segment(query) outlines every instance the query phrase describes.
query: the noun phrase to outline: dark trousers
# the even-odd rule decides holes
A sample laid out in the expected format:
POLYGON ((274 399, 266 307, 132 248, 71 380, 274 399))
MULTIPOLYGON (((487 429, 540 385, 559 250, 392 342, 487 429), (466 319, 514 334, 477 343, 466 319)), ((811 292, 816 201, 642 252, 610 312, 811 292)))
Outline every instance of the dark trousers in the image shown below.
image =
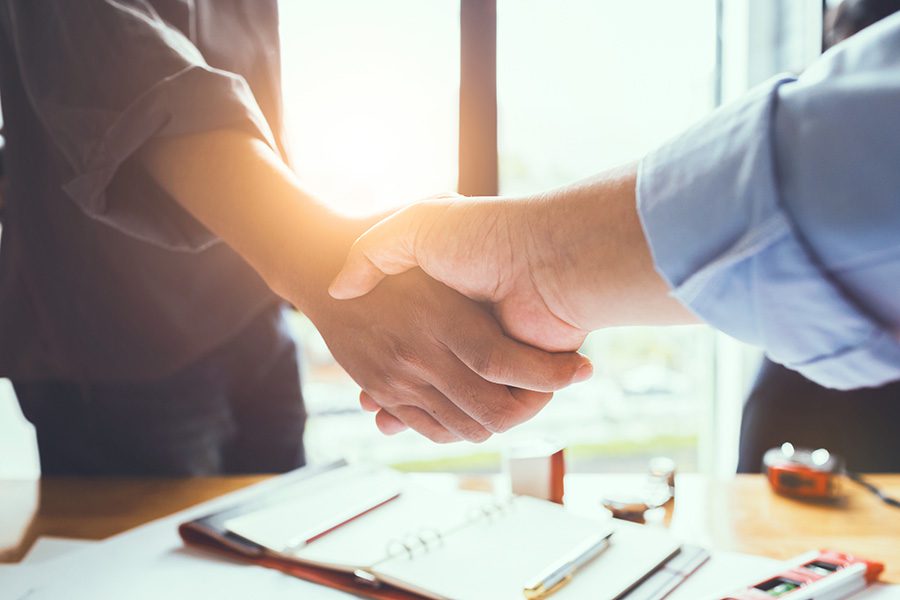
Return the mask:
POLYGON ((46 475, 144 475, 179 476, 236 473, 280 472, 303 466, 305 459, 302 438, 306 417, 301 394, 296 346, 286 331, 281 307, 273 307, 260 315, 229 342, 171 376, 149 383, 80 383, 68 381, 13 381, 13 385, 23 413, 36 429, 42 473, 46 475))
POLYGON ((900 472, 900 381, 877 388, 841 391, 821 387, 796 372, 766 360, 743 411, 738 472, 760 472, 764 451, 788 441, 798 447, 824 448, 843 457, 849 469, 862 472, 900 472))

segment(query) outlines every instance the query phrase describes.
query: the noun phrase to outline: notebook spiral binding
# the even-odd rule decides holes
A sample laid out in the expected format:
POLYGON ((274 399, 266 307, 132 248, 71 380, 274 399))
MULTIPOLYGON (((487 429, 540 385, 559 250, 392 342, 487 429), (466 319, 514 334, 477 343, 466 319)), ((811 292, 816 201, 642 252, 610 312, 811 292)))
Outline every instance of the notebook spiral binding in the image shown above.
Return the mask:
MULTIPOLYGON (((405 554, 412 561, 416 554, 425 554, 435 547, 442 546, 445 542, 445 534, 434 528, 423 528, 417 533, 409 533, 401 537, 392 539, 386 544, 386 556, 391 558, 405 554)), ((513 507, 514 495, 509 497, 495 500, 482 506, 474 507, 468 512, 465 523, 446 533, 450 534, 481 521, 492 522, 510 512, 513 507)))

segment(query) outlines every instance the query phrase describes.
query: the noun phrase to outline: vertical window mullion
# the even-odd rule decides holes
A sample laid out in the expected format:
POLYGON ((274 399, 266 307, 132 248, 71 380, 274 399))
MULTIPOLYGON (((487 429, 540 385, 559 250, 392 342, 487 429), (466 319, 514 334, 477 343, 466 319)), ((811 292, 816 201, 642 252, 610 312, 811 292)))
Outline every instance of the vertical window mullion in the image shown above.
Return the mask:
POLYGON ((461 0, 460 11, 460 84, 459 115, 459 161, 458 192, 465 195, 496 195, 499 190, 497 123, 496 35, 496 0, 461 0))

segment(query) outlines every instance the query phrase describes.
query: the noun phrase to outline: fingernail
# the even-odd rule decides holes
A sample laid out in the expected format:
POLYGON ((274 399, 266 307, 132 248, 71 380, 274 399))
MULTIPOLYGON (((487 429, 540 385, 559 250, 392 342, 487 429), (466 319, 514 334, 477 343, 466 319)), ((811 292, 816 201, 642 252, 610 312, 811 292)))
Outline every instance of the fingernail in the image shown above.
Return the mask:
POLYGON ((590 378, 593 374, 593 365, 589 362, 587 362, 578 368, 573 377, 572 382, 575 383, 584 381, 590 378))
POLYGON ((339 300, 344 299, 341 292, 341 288, 340 275, 338 275, 331 283, 328 289, 328 292, 331 297, 339 300))

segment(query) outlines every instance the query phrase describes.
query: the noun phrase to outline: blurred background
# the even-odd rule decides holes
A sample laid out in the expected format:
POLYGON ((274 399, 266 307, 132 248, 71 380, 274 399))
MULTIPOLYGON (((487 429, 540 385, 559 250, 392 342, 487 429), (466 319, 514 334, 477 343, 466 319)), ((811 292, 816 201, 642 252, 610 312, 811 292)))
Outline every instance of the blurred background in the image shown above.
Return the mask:
MULTIPOLYGON (((281 0, 282 67, 288 137, 293 166, 308 187, 346 215, 372 214, 449 189, 469 194, 520 194, 564 184, 639 157, 750 87, 781 71, 800 71, 820 53, 824 3, 818 0, 496 0, 496 28, 490 27, 478 5, 463 0, 281 0), (496 43, 496 65, 482 57, 496 43)), ((728 476, 735 470, 741 404, 760 358, 757 352, 703 326, 668 328, 619 328, 591 334, 583 349, 595 361, 594 379, 565 390, 533 421, 482 444, 435 445, 411 432, 384 438, 357 404, 358 388, 335 362, 310 322, 297 313, 292 324, 301 345, 305 396, 310 415, 306 436, 307 458, 314 463, 340 457, 373 459, 406 469, 475 472, 500 470, 502 449, 517 439, 549 436, 567 445, 570 471, 643 471, 649 456, 672 456, 681 470, 728 476)), ((0 379, 0 477, 38 477, 39 469, 33 432, 18 410, 9 383, 0 379)))

